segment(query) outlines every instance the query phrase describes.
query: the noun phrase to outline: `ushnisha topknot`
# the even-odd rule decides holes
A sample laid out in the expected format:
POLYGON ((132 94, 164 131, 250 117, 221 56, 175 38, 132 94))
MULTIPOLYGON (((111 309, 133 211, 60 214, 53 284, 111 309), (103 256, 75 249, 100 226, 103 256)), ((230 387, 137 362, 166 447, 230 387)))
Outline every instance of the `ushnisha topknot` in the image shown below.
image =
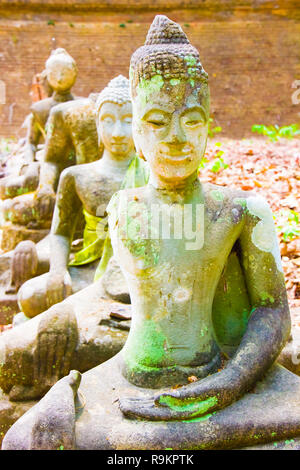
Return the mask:
POLYGON ((129 87, 129 81, 125 76, 119 75, 110 81, 106 87, 102 90, 98 96, 96 103, 96 112, 98 113, 101 107, 104 102, 110 102, 118 104, 123 104, 127 102, 131 102, 129 87))
POLYGON ((54 50, 53 49, 50 56, 47 60, 45 64, 46 69, 53 64, 54 65, 57 63, 62 63, 67 66, 71 66, 77 74, 77 66, 75 61, 71 55, 63 48, 58 48, 54 50))
POLYGON ((155 76, 159 75, 167 79, 186 79, 191 81, 191 85, 195 80, 207 83, 208 77, 201 64, 198 51, 190 43, 186 35, 178 24, 172 21, 164 15, 157 15, 149 29, 145 43, 145 45, 136 50, 131 58, 130 71, 131 87, 133 91, 137 86, 141 80, 150 80, 155 76))

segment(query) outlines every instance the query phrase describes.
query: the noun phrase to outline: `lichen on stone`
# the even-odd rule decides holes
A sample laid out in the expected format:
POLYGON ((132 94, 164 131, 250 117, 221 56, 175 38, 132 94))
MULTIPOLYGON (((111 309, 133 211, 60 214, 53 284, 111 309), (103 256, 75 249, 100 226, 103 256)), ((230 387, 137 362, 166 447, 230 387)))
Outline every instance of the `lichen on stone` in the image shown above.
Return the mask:
POLYGON ((137 88, 137 94, 140 100, 142 105, 145 106, 149 101, 150 103, 150 98, 153 93, 158 93, 163 86, 164 84, 164 80, 162 76, 158 74, 157 74, 148 79, 141 79, 137 88))
POLYGON ((283 272, 279 248, 274 223, 273 216, 268 204, 265 199, 259 196, 250 196, 247 200, 247 209, 250 214, 260 219, 260 220, 255 226, 252 231, 251 239, 254 245, 260 250, 265 252, 269 252, 273 255, 278 271, 283 272))

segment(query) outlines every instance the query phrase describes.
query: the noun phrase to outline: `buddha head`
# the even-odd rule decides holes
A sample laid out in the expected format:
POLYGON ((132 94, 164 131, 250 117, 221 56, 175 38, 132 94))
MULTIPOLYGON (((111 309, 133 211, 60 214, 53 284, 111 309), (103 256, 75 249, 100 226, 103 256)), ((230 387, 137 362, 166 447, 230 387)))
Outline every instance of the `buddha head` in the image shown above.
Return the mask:
POLYGON ((166 16, 158 15, 154 20, 149 30, 145 44, 136 51, 131 58, 130 71, 131 92, 133 107, 133 135, 137 152, 148 161, 151 173, 162 181, 168 181, 175 184, 184 181, 192 175, 197 173, 197 169, 205 152, 208 130, 209 108, 209 96, 208 77, 200 62, 198 51, 193 47, 179 25, 169 20, 166 16))
POLYGON ((111 158, 118 160, 126 159, 134 153, 134 144, 132 136, 132 108, 131 99, 129 91, 129 80, 123 76, 119 75, 110 81, 106 88, 104 88, 97 98, 96 105, 96 121, 100 148, 101 144, 109 154, 111 158))
POLYGON ((59 49, 53 50, 45 65, 46 71, 47 80, 51 88, 58 92, 66 92, 70 90, 74 84, 76 80, 77 76, 77 68, 75 60, 62 48, 57 48, 59 49))

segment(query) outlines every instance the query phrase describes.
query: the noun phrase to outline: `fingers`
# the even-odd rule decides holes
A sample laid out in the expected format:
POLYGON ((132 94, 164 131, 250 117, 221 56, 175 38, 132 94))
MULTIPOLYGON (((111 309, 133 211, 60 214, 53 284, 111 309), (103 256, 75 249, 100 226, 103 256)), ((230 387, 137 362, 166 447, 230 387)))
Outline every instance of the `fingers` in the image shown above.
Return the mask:
POLYGON ((35 378, 38 382, 42 380, 45 380, 47 367, 47 362, 48 338, 48 334, 46 331, 42 331, 38 336, 36 351, 35 356, 35 378))
POLYGON ((72 287, 71 280, 67 279, 68 280, 65 280, 63 287, 63 298, 65 298, 69 297, 72 293, 72 287))
POLYGON ((15 249, 12 261, 12 283, 18 288, 25 282, 36 274, 37 267, 38 263, 36 248, 34 243, 29 241, 24 241, 19 244, 15 249))
POLYGON ((31 273, 30 264, 30 260, 26 252, 20 254, 20 264, 19 277, 18 282, 19 280, 19 285, 21 285, 28 279, 29 279, 31 273))
POLYGON ((61 372, 60 370, 61 377, 66 375, 69 373, 71 366, 71 362, 73 357, 73 353, 77 345, 78 337, 77 325, 76 324, 74 329, 74 325, 69 325, 68 332, 68 336, 67 340, 65 344, 65 349, 64 354, 61 365, 61 372))
POLYGON ((51 306, 60 302, 64 299, 64 286, 63 282, 54 280, 47 283, 47 307, 50 308, 51 306))
POLYGON ((42 219, 46 219, 50 211, 50 201, 48 197, 44 198, 43 198, 40 205, 40 212, 42 219))
POLYGON ((57 366, 56 362, 56 357, 57 351, 59 347, 58 342, 58 338, 61 342, 61 337, 62 335, 57 334, 56 330, 52 331, 54 332, 48 333, 47 339, 48 347, 46 362, 47 366, 46 371, 46 377, 50 382, 54 383, 53 380, 53 376, 55 376, 55 370, 57 366))
POLYGON ((20 265, 21 261, 20 260, 20 254, 15 252, 13 256, 12 262, 11 273, 11 278, 12 284, 16 286, 17 290, 19 288, 20 284, 20 272, 19 274, 20 269, 20 265))
POLYGON ((70 275, 69 275, 68 271, 64 273, 59 272, 55 272, 49 273, 47 280, 47 292, 46 296, 48 308, 52 307, 51 306, 60 302, 70 295, 72 294, 72 283, 70 275))
POLYGON ((196 418, 216 409, 216 405, 204 402, 199 402, 193 403, 188 406, 184 405, 180 406, 176 405, 172 406, 167 405, 163 406, 156 404, 157 400, 149 399, 141 399, 134 401, 123 397, 119 402, 119 406, 123 414, 127 417, 132 419, 137 418, 141 418, 154 421, 167 420, 184 420, 196 418))
POLYGON ((46 194, 44 195, 40 195, 39 200, 39 209, 40 215, 42 219, 46 219, 50 217, 52 214, 54 208, 55 200, 54 196, 52 195, 46 194))
POLYGON ((135 403, 132 399, 122 398, 119 402, 119 406, 123 414, 127 417, 133 419, 138 418, 142 418, 154 421, 169 420, 175 419, 179 419, 179 413, 173 415, 171 409, 156 406, 153 399, 140 399, 138 403, 135 403))
POLYGON ((65 353, 68 346, 69 338, 65 331, 61 331, 57 336, 55 363, 55 367, 52 373, 55 378, 55 381, 59 380, 62 377, 67 374, 62 374, 62 366, 64 362, 65 353))

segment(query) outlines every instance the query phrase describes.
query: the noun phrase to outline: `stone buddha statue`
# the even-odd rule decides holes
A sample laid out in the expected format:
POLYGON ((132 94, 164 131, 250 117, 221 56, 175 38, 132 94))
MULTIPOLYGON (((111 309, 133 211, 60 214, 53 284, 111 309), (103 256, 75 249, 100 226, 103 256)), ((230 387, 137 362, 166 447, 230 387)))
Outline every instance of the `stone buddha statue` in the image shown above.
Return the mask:
POLYGON ((50 111, 55 105, 75 99, 71 93, 71 89, 76 80, 77 74, 77 67, 73 58, 62 48, 58 48, 52 52, 45 65, 45 73, 47 82, 53 91, 51 96, 35 103, 31 107, 31 113, 29 118, 27 134, 25 143, 22 169, 17 166, 15 170, 23 174, 15 174, 15 171, 10 175, 0 180, 0 199, 12 198, 35 190, 39 181, 39 174, 40 162, 32 163, 37 160, 37 153, 39 144, 45 140, 46 134, 46 126, 50 111))
MULTIPOLYGON (((85 287, 93 281, 94 273, 102 251, 102 244, 106 247, 102 258, 107 262, 110 256, 109 241, 106 230, 107 222, 102 216, 108 201, 115 190, 126 184, 137 185, 142 180, 143 168, 139 163, 135 155, 131 133, 131 104, 127 79, 120 76, 112 80, 96 101, 99 138, 99 151, 103 156, 104 165, 87 164, 81 166, 82 172, 69 173, 70 169, 62 175, 58 198, 55 220, 54 245, 56 256, 58 248, 64 251, 70 243, 76 220, 82 208, 86 219, 83 248, 75 254, 67 274, 72 280, 72 291, 80 290, 37 316, 2 334, 0 338, 0 407, 3 411, 0 417, 0 442, 4 434, 14 421, 33 405, 35 400, 43 396, 56 381, 68 373, 74 367, 83 372, 101 363, 116 354, 123 346, 128 333, 130 321, 130 306, 110 300, 102 284, 102 280, 85 287), (69 193, 70 197, 68 200, 63 196, 69 193), (102 228, 96 226, 102 223, 102 228)), ((70 293, 63 274, 59 272, 58 263, 54 272, 51 254, 51 269, 49 274, 35 278, 31 282, 25 283, 20 293, 32 295, 26 305, 31 301, 30 317, 70 293), (54 291, 47 291, 49 285, 54 287, 54 291), (60 298, 59 288, 63 292, 60 298)), ((15 257, 15 264, 19 264, 20 271, 31 264, 25 260, 32 255, 28 246, 27 253, 25 247, 22 253, 15 257)), ((88 148, 90 144, 89 120, 82 122, 82 146, 88 148)), ((38 246, 31 263, 42 264, 41 253, 38 246)), ((69 258, 63 251, 59 259, 60 264, 68 263, 69 258)), ((79 117, 84 106, 76 107, 79 117)), ((119 282, 114 270, 114 282, 119 282)), ((100 267, 107 265, 101 261, 100 267)), ((62 115, 56 110, 57 116, 62 115)))
POLYGON ((278 246, 271 212, 266 202, 253 193, 202 183, 198 176, 198 168, 205 150, 208 130, 209 106, 208 78, 200 62, 198 51, 191 44, 179 25, 159 14, 150 27, 145 44, 134 53, 131 60, 130 74, 133 109, 133 132, 136 149, 148 162, 150 169, 149 183, 144 187, 121 190, 114 195, 108 207, 110 233, 115 256, 120 265, 128 284, 132 305, 132 324, 125 346, 115 357, 81 375, 76 369, 55 384, 40 402, 23 415, 9 430, 3 441, 3 449, 56 449, 62 445, 66 449, 217 449, 254 447, 267 448, 299 448, 300 422, 300 378, 277 364, 276 360, 289 336, 290 317, 278 246))
MULTIPOLYGON (((17 222, 22 222, 22 209, 26 205, 30 225, 39 226, 39 222, 51 223, 60 173, 66 168, 74 164, 89 163, 101 158, 103 149, 99 147, 95 116, 95 99, 96 95, 57 105, 51 110, 48 122, 50 131, 48 132, 46 140, 43 164, 41 168, 39 185, 36 191, 26 203, 22 204, 15 216, 19 215, 17 222)), ((47 236, 36 244, 31 240, 21 241, 14 251, 3 255, 12 259, 11 266, 11 278, 6 293, 16 293, 21 285, 27 280, 37 275, 45 273, 49 270, 49 261, 50 249, 49 236, 47 236)), ((23 228, 22 234, 27 235, 28 229, 23 228)), ((78 237, 82 237, 82 232, 78 237)))
MULTIPOLYGON (((78 99, 57 105, 51 109, 48 121, 49 130, 46 139, 43 162, 40 169, 39 186, 35 192, 13 198, 14 210, 11 210, 11 201, 9 201, 10 207, 7 213, 14 222, 8 221, 4 224, 4 229, 1 243, 2 247, 6 252, 0 256, 0 323, 11 323, 13 315, 19 311, 16 295, 20 286, 29 279, 49 271, 49 260, 50 252, 49 231, 54 209, 57 187, 60 174, 62 170, 72 165, 91 162, 101 158, 102 146, 99 147, 95 116, 95 102, 98 94, 92 94, 87 98, 78 99)), ((77 240, 82 239, 84 224, 84 216, 79 214, 76 230, 73 237, 72 251, 78 248, 77 240)))
POLYGON ((99 138, 99 145, 104 147, 102 159, 92 163, 70 167, 62 172, 59 184, 50 237, 50 268, 49 273, 33 278, 24 283, 19 291, 18 298, 20 307, 26 316, 30 318, 46 310, 54 304, 61 302, 64 298, 90 284, 93 280, 96 267, 102 252, 107 230, 107 221, 105 217, 106 206, 114 193, 119 190, 130 163, 135 155, 135 151, 131 131, 131 124, 132 114, 128 80, 122 75, 112 80, 104 90, 100 93, 96 103, 97 122, 99 138), (83 213, 85 218, 84 246, 70 261, 70 249, 78 217, 83 213))

